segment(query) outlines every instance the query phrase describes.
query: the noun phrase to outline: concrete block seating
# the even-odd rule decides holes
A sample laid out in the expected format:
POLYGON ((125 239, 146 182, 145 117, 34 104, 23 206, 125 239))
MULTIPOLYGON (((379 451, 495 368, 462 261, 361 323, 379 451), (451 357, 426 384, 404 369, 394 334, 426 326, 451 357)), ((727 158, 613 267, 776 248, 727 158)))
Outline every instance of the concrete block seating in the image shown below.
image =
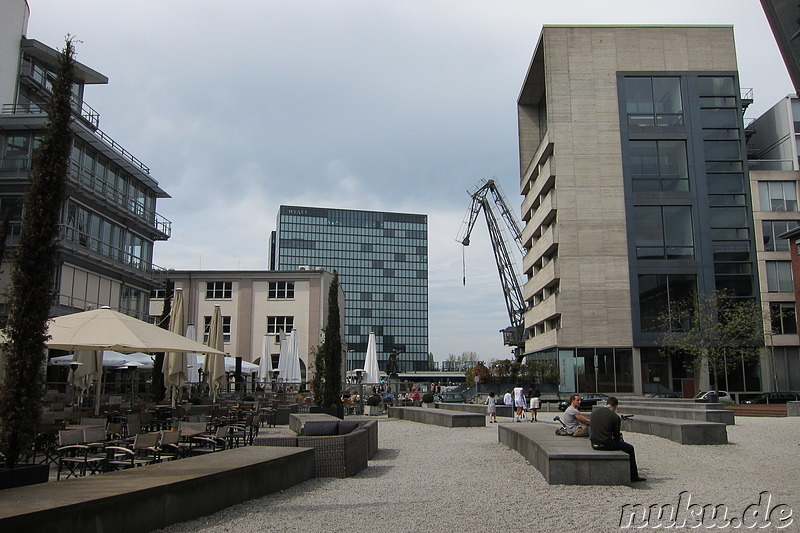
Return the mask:
POLYGON ((627 414, 691 420, 723 423, 727 425, 735 425, 735 414, 732 410, 726 409, 724 404, 716 403, 701 403, 690 400, 631 399, 624 398, 620 400, 619 413, 627 414))
MULTIPOLYGON (((617 412, 621 415, 633 414, 635 417, 622 421, 622 430, 650 434, 688 445, 708 445, 727 444, 727 425, 734 423, 734 413, 718 403, 699 403, 688 400, 665 400, 622 398, 617 412)), ((604 408, 598 405, 595 409, 604 408)))
MULTIPOLYGON (((487 415, 487 406, 484 404, 449 403, 448 403, 437 403, 436 408, 441 409, 468 412, 487 415)), ((499 404, 496 407, 496 415, 499 417, 510 417, 514 416, 514 409, 510 406, 499 404)), ((502 397, 498 399, 502 402, 502 397)))
POLYGON ((592 449, 589 439, 555 435, 556 425, 546 423, 534 424, 498 424, 498 441, 520 453, 533 466, 541 472, 548 484, 583 485, 630 485, 629 456, 621 451, 602 451, 592 449))
POLYGON ((315 457, 315 471, 317 477, 349 477, 367 468, 369 459, 373 458, 378 449, 378 420, 347 421, 323 414, 291 414, 290 419, 290 427, 299 428, 299 436, 264 436, 254 437, 253 446, 284 446, 313 448, 315 457))
POLYGON ((486 418, 485 414, 480 414, 444 409, 416 407, 388 407, 388 416, 391 418, 397 418, 416 422, 449 427, 486 427, 486 418))
POLYGON ((787 404, 787 416, 793 417, 794 416, 800 416, 800 401, 788 401, 787 404))
POLYGON ((248 446, 206 455, 105 474, 3 490, 0 499, 0 531, 7 532, 57 531, 61 533, 145 533, 216 512, 235 504, 283 490, 314 477, 314 452, 308 449, 270 448, 248 446))

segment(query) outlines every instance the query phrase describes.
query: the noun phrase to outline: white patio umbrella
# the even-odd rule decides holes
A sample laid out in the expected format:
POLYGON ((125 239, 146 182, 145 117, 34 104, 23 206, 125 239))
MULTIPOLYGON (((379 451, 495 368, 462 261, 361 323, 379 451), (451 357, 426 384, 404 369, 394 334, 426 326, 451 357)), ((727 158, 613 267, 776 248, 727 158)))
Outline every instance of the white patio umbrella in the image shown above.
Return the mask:
POLYGON ((281 335, 278 365, 275 370, 279 373, 277 378, 280 382, 285 378, 288 365, 288 351, 291 334, 292 333, 286 334, 281 330, 281 335))
POLYGON ((362 381, 365 383, 376 383, 380 382, 380 376, 377 358, 377 346, 375 334, 374 332, 370 332, 369 337, 364 369, 364 373, 362 381))
MULTIPOLYGON (((172 406, 176 407, 180 389, 187 378, 188 371, 186 358, 183 353, 171 352, 166 352, 164 358, 162 368, 165 382, 169 387, 172 406)), ((182 336, 186 328, 185 321, 183 290, 179 288, 173 292, 173 300, 170 313, 169 331, 182 336)))
MULTIPOLYGON (((198 354, 193 352, 186 354, 187 376, 186 382, 195 383, 199 382, 199 370, 201 367, 198 362, 198 354)), ((186 337, 195 341, 197 340, 196 329, 195 324, 189 324, 186 329, 186 337)))
POLYGON ((287 340, 287 363, 286 372, 283 376, 285 382, 290 383, 301 383, 301 375, 298 345, 298 333, 296 329, 293 329, 287 340))
POLYGON ((226 379, 224 363, 224 340, 222 328, 221 306, 215 305, 211 320, 208 339, 208 345, 223 355, 214 354, 210 354, 205 358, 204 371, 208 377, 208 381, 211 391, 212 401, 216 401, 216 398, 224 384, 226 379))
POLYGON ((95 413, 98 414, 100 405, 103 373, 103 358, 102 351, 98 350, 81 350, 74 353, 69 364, 78 363, 77 368, 71 370, 69 379, 72 383, 80 392, 80 396, 79 401, 82 401, 83 394, 89 389, 92 383, 95 383, 95 413))
MULTIPOLYGON (((235 371, 236 363, 236 358, 232 356, 224 356, 224 368, 226 373, 231 373, 235 371)), ((247 374, 258 372, 259 366, 253 363, 246 361, 242 361, 241 364, 242 373, 247 374)), ((206 355, 198 354, 198 364, 202 366, 205 360, 206 355)))
POLYGON ((48 333, 50 338, 47 344, 48 348, 72 351, 101 349, 125 352, 140 352, 225 353, 219 350, 209 347, 130 316, 114 311, 107 307, 63 316, 48 320, 48 333))
POLYGON ((258 375, 259 381, 265 382, 270 380, 273 370, 272 365, 272 361, 269 347, 273 335, 265 334, 262 341, 262 347, 259 365, 258 375))
MULTIPOLYGON (((148 370, 153 368, 153 356, 139 352, 129 353, 125 354, 110 350, 106 350, 102 352, 102 367, 109 368, 127 367, 129 363, 136 363, 141 370, 148 370)), ((80 352, 76 352, 75 354, 53 357, 48 361, 48 365, 53 366, 69 366, 76 361, 75 356, 80 352)))

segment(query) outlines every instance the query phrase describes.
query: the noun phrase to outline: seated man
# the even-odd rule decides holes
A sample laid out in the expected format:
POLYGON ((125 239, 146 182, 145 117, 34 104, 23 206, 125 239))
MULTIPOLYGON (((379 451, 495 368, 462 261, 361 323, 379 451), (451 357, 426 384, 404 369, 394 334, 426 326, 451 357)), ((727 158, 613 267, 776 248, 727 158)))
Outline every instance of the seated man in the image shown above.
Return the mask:
POLYGON ((578 411, 581 403, 581 397, 577 394, 570 395, 570 404, 565 411, 563 419, 564 423, 569 434, 578 437, 583 437, 588 436, 588 429, 586 429, 591 423, 590 419, 578 411), (585 426, 582 428, 579 426, 585 426))
POLYGON ((621 420, 616 413, 618 402, 617 397, 609 396, 606 401, 606 406, 593 410, 590 439, 593 449, 602 450, 621 450, 629 455, 630 469, 630 478, 632 482, 642 482, 647 480, 639 475, 633 446, 623 441, 620 430, 621 420))

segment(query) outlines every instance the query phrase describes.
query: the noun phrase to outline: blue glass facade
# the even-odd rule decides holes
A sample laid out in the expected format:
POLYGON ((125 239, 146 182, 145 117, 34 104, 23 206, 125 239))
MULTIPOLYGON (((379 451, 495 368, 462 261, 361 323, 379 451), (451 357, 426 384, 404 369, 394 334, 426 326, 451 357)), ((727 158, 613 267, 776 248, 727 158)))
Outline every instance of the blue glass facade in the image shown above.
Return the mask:
POLYGON ((321 267, 330 271, 336 270, 346 297, 346 310, 344 318, 345 336, 348 352, 347 369, 363 368, 369 333, 376 332, 379 366, 384 371, 389 354, 395 350, 401 350, 398 360, 401 371, 428 370, 428 246, 427 215, 288 206, 281 206, 274 238, 272 264, 276 270, 295 270, 306 267, 321 267))

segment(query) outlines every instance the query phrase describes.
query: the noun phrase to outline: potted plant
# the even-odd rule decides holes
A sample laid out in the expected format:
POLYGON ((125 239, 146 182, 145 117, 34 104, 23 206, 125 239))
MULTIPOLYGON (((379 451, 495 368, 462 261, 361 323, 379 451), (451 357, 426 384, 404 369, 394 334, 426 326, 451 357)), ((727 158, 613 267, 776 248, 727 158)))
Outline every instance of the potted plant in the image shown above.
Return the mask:
POLYGON ((429 393, 425 393, 422 397, 422 402, 424 407, 430 408, 434 408, 435 407, 434 398, 433 394, 429 393))
POLYGON ((373 396, 368 397, 366 401, 365 410, 364 415, 376 415, 380 414, 379 406, 382 400, 380 396, 376 395, 371 395, 373 396))

